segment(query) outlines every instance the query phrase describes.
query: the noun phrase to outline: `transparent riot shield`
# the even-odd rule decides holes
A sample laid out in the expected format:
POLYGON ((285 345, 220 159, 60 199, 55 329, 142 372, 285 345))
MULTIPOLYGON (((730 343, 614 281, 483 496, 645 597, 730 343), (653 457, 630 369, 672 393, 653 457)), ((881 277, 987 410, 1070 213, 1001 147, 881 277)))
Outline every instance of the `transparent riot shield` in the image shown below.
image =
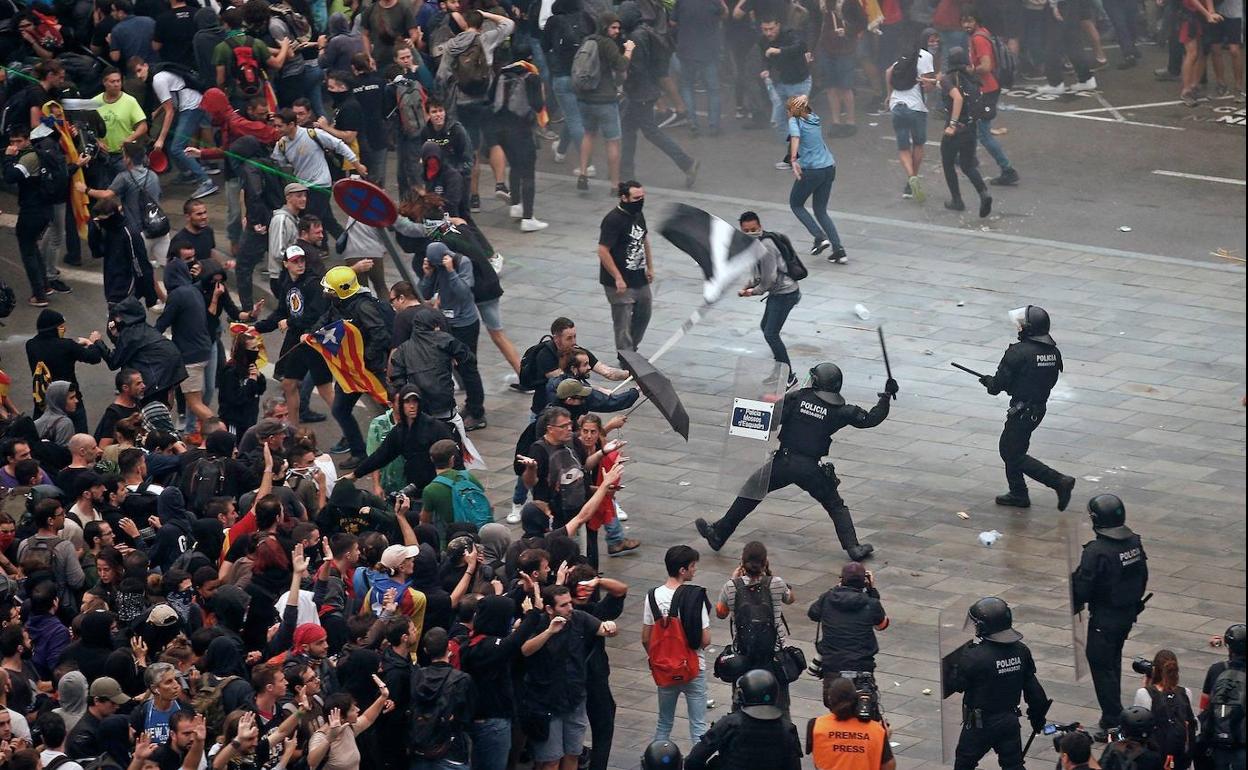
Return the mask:
POLYGON ((942 764, 953 765, 955 750, 960 737, 962 724, 962 693, 952 691, 953 681, 963 647, 973 639, 973 631, 967 628, 967 613, 970 606, 981 597, 961 598, 940 612, 938 619, 938 652, 940 667, 940 712, 942 764))
POLYGON ((1075 678, 1076 682, 1086 680, 1090 674, 1086 653, 1088 612, 1086 608, 1076 613, 1073 592, 1073 585, 1070 581, 1070 577, 1080 564, 1084 544, 1093 538, 1090 523, 1083 511, 1069 510, 1061 513, 1059 522, 1066 547, 1067 559, 1067 587, 1075 678))
POLYGON ((717 489, 723 492, 760 501, 767 495, 770 477, 772 454, 777 447, 782 405, 790 369, 787 365, 777 365, 769 359, 742 356, 737 361, 733 388, 723 406, 722 429, 723 440, 717 489))

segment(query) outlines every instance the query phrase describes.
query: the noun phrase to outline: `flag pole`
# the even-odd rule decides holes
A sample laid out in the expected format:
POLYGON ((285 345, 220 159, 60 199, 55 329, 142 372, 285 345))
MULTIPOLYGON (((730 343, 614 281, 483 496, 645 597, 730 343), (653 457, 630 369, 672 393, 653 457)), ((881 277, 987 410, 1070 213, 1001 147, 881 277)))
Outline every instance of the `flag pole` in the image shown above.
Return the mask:
MULTIPOLYGON (((703 313, 711 307, 711 303, 704 301, 703 305, 694 311, 675 333, 667 340, 660 347, 648 360, 652 364, 672 349, 702 318, 703 313)), ((609 394, 613 395, 635 379, 631 375, 626 379, 618 384, 609 394)))

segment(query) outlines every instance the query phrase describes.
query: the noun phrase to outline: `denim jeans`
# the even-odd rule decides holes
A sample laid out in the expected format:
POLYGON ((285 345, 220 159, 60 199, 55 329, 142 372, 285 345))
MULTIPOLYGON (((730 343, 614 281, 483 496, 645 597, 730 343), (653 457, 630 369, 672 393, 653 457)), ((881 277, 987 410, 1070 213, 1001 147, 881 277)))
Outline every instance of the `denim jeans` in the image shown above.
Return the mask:
POLYGON ((1105 0, 1104 9, 1110 21, 1120 46, 1121 52, 1124 58, 1131 58, 1138 57, 1136 42, 1138 34, 1138 4, 1132 0, 1105 0))
POLYGON ((698 125, 694 87, 699 78, 706 84, 708 103, 707 125, 713 130, 719 128, 721 115, 721 104, 720 85, 717 58, 706 62, 681 60, 680 93, 688 109, 688 120, 691 128, 698 125))
POLYGON ((236 176, 228 176, 224 182, 224 187, 227 205, 226 228, 227 239, 231 245, 236 246, 241 242, 243 232, 242 221, 241 194, 242 190, 241 179, 236 176))
POLYGON ((179 111, 177 119, 171 133, 168 156, 175 165, 183 172, 194 177, 196 183, 202 183, 209 177, 198 160, 185 154, 185 150, 192 140, 200 127, 207 124, 207 116, 200 108, 179 111))
POLYGON ((58 203, 52 205, 50 209, 52 218, 51 223, 40 240, 39 247, 44 259, 47 282, 60 278, 60 271, 57 263, 66 252, 66 221, 67 203, 58 203))
POLYGON ((511 745, 512 721, 504 718, 493 718, 473 722, 470 727, 472 747, 471 767, 475 770, 505 770, 511 745))
POLYGON ((366 455, 366 445, 358 424, 353 414, 353 410, 363 393, 346 393, 336 384, 334 390, 335 395, 331 411, 332 416, 339 425, 343 438, 350 448, 350 456, 355 457, 362 457, 366 455))
POLYGON ((785 84, 772 80, 772 88, 776 96, 776 100, 773 104, 772 121, 776 123, 776 129, 781 141, 786 141, 788 137, 788 127, 787 104, 788 99, 797 96, 809 96, 812 81, 809 77, 803 81, 793 84, 785 84))
POLYGON ((769 294, 766 299, 765 308, 760 325, 764 338, 772 352, 775 362, 787 365, 791 365, 786 346, 779 335, 791 311, 801 300, 800 290, 782 294, 769 294))
MULTIPOLYGON (((980 119, 977 123, 977 134, 979 142, 989 153, 1003 173, 1011 168, 1011 164, 1000 143, 991 132, 992 121, 980 119)), ((991 100, 994 105, 1000 96, 1000 91, 981 94, 984 100, 991 100)))
POLYGON ((684 694, 689 717, 691 744, 696 744, 707 730, 706 716, 707 706, 707 690, 705 665, 696 678, 683 685, 677 685, 665 687, 658 687, 658 714, 654 741, 669 740, 672 731, 679 695, 684 694))
POLYGON ((570 75, 552 77, 552 88, 556 101, 565 118, 561 132, 559 143, 560 152, 567 153, 570 147, 579 153, 581 145, 585 132, 576 94, 573 88, 570 75))
POLYGON ((817 242, 828 239, 835 250, 842 246, 837 229, 826 211, 836 173, 836 166, 832 165, 824 168, 814 169, 802 169, 802 177, 794 181, 789 195, 789 205, 794 214, 817 242), (807 200, 813 198, 813 217, 804 207, 807 200))

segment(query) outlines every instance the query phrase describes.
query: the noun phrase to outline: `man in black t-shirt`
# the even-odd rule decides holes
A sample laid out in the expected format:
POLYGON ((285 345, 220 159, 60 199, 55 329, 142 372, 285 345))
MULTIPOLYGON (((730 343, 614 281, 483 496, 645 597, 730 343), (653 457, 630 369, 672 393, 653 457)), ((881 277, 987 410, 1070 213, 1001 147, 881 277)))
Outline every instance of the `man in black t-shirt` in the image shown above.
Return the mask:
POLYGON ((192 42, 197 29, 194 19, 195 9, 188 6, 184 0, 170 0, 169 9, 157 15, 151 47, 158 53, 160 60, 184 65, 193 69, 196 68, 194 49, 192 42))
POLYGON ((535 501, 543 501, 549 505, 555 528, 562 526, 578 513, 588 498, 585 471, 571 446, 575 428, 571 413, 563 407, 553 406, 547 408, 540 419, 538 427, 542 429, 541 437, 530 446, 526 454, 517 456, 516 469, 526 487, 531 490, 535 501))
POLYGON ((138 413, 145 390, 145 385, 140 372, 134 369, 125 368, 119 371, 115 377, 115 386, 117 394, 114 400, 105 410, 93 434, 98 444, 102 448, 114 443, 114 428, 117 422, 138 413))
POLYGON ((367 55, 360 52, 351 58, 351 68, 356 82, 351 91, 359 106, 362 114, 370 117, 363 124, 359 138, 361 158, 369 170, 370 181, 385 187, 387 149, 387 119, 393 107, 387 108, 385 103, 386 83, 373 67, 367 55))
POLYGON ((597 253, 600 263, 600 280, 611 309, 616 351, 636 351, 650 322, 652 303, 650 286, 654 277, 654 266, 644 214, 645 191, 640 183, 631 180, 620 184, 618 205, 602 219, 597 253))
POLYGON ((215 235, 208 222, 208 211, 206 206, 201 200, 189 199, 183 204, 183 211, 185 218, 185 226, 171 238, 171 243, 181 241, 193 245, 195 250, 195 260, 200 263, 212 257, 215 249, 215 235))

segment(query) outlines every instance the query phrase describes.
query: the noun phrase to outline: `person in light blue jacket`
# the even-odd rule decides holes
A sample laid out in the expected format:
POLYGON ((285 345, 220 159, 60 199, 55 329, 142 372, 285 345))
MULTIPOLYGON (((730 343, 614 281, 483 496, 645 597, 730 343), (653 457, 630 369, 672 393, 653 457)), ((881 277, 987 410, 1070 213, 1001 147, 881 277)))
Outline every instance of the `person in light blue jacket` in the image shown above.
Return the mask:
POLYGON ((789 204, 792 211, 815 240, 809 254, 817 255, 830 248, 828 261, 837 264, 847 264, 848 258, 836 228, 827 211, 827 207, 836 173, 835 159, 823 139, 820 117, 812 111, 806 96, 800 95, 789 99, 787 106, 791 166, 795 179, 790 192, 789 204), (813 215, 805 209, 805 202, 813 197, 813 215))

